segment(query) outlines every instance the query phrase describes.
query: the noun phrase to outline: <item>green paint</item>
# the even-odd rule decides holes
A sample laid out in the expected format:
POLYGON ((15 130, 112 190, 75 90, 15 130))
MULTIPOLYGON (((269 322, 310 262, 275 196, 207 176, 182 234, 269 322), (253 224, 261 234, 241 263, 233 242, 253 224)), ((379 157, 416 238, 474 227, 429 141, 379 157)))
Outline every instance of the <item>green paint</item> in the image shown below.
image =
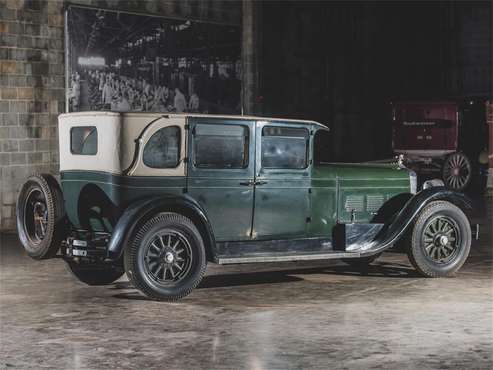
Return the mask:
MULTIPOLYGON (((185 192, 202 206, 210 222, 217 241, 261 240, 312 237, 318 236, 331 238, 333 226, 338 222, 350 222, 354 216, 354 222, 370 222, 375 213, 384 202, 396 195, 410 192, 409 172, 394 165, 370 164, 329 164, 317 167, 312 164, 313 155, 309 155, 309 164, 307 168, 298 170, 284 170, 262 169, 256 143, 259 143, 259 123, 242 119, 241 124, 247 127, 249 132, 248 165, 243 169, 217 169, 195 168, 191 159, 188 163, 188 177, 146 177, 124 176, 92 171, 66 171, 61 173, 66 212, 70 221, 76 229, 90 224, 94 229, 111 231, 111 227, 128 205, 140 199, 167 194, 179 197, 185 192), (263 183, 255 186, 247 184, 254 181, 263 183)), ((193 126, 201 119, 195 118, 190 124, 188 143, 193 142, 193 126)), ((188 145, 188 158, 194 158, 193 145, 188 145)), ((309 152, 313 151, 313 135, 310 135, 309 152)), ((319 127, 308 125, 309 130, 315 131, 319 127)), ((234 119, 223 123, 237 123, 234 119)), ((212 123, 221 124, 222 120, 216 120, 212 123)), ((307 124, 297 124, 303 128, 307 124)))
MULTIPOLYGON (((117 214, 121 214, 128 205, 134 201, 155 195, 166 194, 178 195, 183 193, 186 183, 186 177, 154 177, 132 176, 124 176, 101 172, 83 171, 61 171, 61 180, 65 204, 65 208, 68 218, 75 228, 81 228, 83 226, 80 218, 87 217, 86 212, 80 212, 91 200, 106 197, 111 204, 111 207, 100 206, 107 212, 108 208, 114 207, 117 214)), ((93 219, 89 223, 96 225, 101 223, 93 219)), ((104 229, 101 227, 96 227, 97 232, 104 229)), ((102 221, 107 225, 108 219, 102 221)))

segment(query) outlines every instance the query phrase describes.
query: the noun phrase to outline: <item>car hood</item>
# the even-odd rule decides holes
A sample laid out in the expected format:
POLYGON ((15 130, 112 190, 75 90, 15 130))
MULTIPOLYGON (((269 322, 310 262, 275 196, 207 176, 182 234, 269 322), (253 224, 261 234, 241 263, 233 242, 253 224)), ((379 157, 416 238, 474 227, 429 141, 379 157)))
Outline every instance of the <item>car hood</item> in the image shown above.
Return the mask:
POLYGON ((394 163, 390 164, 386 163, 329 163, 321 165, 315 167, 315 177, 336 177, 344 179, 409 179, 409 170, 401 167, 394 163))

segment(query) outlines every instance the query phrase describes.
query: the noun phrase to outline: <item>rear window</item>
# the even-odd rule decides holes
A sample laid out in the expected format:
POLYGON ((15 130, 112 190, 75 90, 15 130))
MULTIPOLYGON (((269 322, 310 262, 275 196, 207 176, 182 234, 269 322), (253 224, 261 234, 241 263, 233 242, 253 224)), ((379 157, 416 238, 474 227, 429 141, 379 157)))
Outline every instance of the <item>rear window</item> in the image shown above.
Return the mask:
POLYGON ((143 156, 143 161, 145 165, 151 168, 156 168, 160 169, 165 168, 174 168, 178 166, 180 159, 180 130, 178 126, 168 126, 160 129, 153 134, 144 147, 143 156))
POLYGON ((78 155, 93 155, 97 154, 98 146, 98 141, 97 128, 93 126, 85 126, 81 127, 73 127, 70 132, 71 138, 71 153, 78 155))

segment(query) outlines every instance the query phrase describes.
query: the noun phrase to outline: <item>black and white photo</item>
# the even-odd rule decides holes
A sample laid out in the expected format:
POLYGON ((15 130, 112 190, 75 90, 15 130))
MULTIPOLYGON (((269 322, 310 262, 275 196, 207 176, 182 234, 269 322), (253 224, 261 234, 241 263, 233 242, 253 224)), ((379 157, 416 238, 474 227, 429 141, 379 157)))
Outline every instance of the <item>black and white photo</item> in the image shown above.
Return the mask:
POLYGON ((202 22, 185 19, 175 19, 72 6, 67 9, 68 57, 67 70, 67 107, 70 112, 94 110, 168 112, 180 113, 184 112, 233 114, 241 112, 241 98, 240 31, 238 26, 202 22))

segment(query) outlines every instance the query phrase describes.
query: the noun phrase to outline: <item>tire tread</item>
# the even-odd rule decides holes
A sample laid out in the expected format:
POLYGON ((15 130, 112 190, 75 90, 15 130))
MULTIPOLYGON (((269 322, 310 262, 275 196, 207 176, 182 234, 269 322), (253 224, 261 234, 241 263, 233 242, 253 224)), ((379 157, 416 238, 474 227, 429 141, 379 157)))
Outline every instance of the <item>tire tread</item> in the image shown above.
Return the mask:
POLYGON ((158 294, 145 284, 133 270, 136 262, 138 249, 140 247, 140 243, 149 230, 157 224, 163 222, 175 223, 184 225, 189 228, 200 237, 200 233, 192 221, 186 217, 176 213, 162 213, 146 221, 135 235, 124 255, 125 266, 125 270, 129 279, 134 286, 136 288, 149 298, 156 300, 172 302, 180 300, 191 293, 198 285, 204 276, 206 269, 206 263, 202 263, 198 276, 192 284, 186 289, 176 294, 165 296, 158 294))
MULTIPOLYGON (((467 221, 467 218, 460 208, 447 201, 434 201, 423 209, 415 221, 410 234, 410 243, 408 253, 408 258, 415 269, 422 275, 426 277, 435 278, 443 277, 453 275, 465 262, 467 258, 467 254, 463 260, 456 265, 452 271, 442 271, 432 268, 429 264, 425 262, 424 257, 414 251, 415 248, 420 248, 421 239, 421 235, 416 232, 416 226, 427 221, 427 219, 438 211, 445 209, 453 210, 457 213, 467 221)), ((466 239, 466 245, 470 246, 471 236, 469 232, 469 235, 463 235, 466 239)))

